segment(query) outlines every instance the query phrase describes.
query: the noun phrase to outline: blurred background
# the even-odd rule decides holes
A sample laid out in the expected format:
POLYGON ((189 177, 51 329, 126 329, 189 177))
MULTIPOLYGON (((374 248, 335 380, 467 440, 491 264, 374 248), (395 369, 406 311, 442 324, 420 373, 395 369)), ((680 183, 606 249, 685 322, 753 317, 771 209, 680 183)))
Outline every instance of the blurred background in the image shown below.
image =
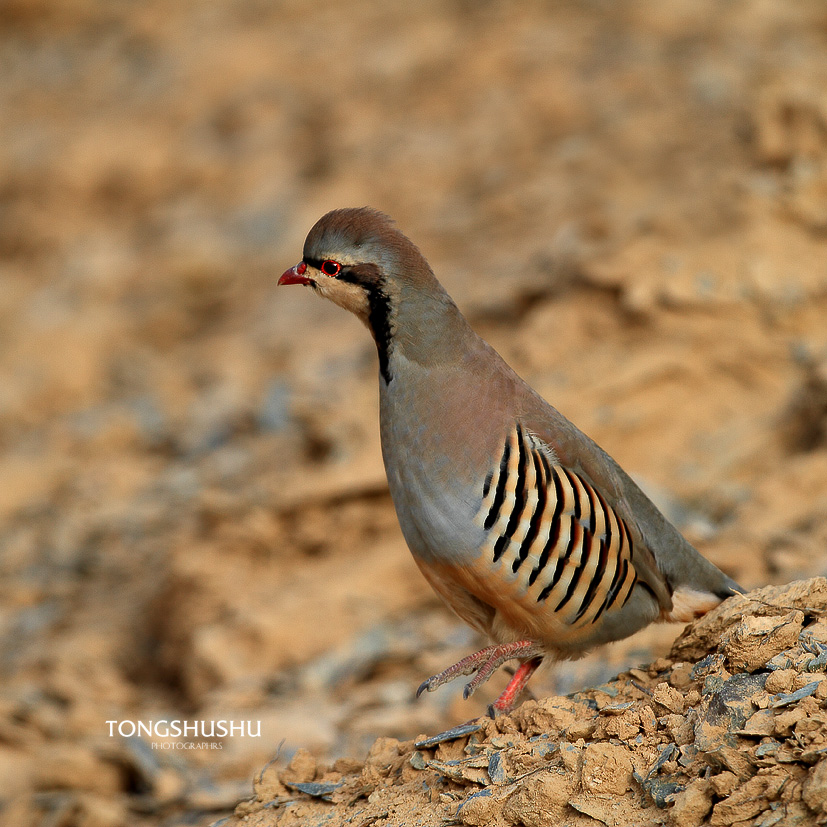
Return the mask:
MULTIPOLYGON (((323 760, 363 754, 375 737, 429 734, 481 714, 506 683, 500 674, 471 701, 461 701, 461 681, 414 702, 415 686, 478 644, 472 633, 441 608, 409 558, 388 497, 378 444, 376 364, 372 341, 354 317, 296 287, 276 289, 278 275, 298 261, 308 227, 329 208, 368 204, 387 211, 420 247, 470 320, 537 389, 615 456, 707 556, 748 587, 827 572, 827 8, 821 0, 629 0, 355 2, 235 0, 3 0, 0 20, 0 825, 68 827, 208 823, 230 809, 265 762, 304 747, 323 760), (162 719, 261 721, 262 738, 225 738, 218 749, 155 751, 147 739, 110 737, 106 722, 162 719)), ((534 692, 570 692, 665 653, 680 627, 661 627, 534 679, 534 692)))

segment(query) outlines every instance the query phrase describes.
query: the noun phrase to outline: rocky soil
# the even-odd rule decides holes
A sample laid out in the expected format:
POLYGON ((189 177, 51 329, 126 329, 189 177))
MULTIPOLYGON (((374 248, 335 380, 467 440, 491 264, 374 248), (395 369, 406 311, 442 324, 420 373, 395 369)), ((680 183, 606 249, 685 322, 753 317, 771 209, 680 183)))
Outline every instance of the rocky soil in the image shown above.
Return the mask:
POLYGON ((564 697, 552 696, 525 703, 509 717, 482 718, 438 735, 405 742, 379 737, 363 763, 340 759, 331 766, 319 764, 308 751, 299 750, 280 773, 268 764, 255 779, 255 797, 239 805, 234 819, 221 820, 222 825, 270 827, 294 825, 447 824, 530 827, 564 824, 574 827, 668 824, 683 827, 730 825, 809 825, 827 823, 827 677, 827 580, 819 578, 781 587, 768 587, 731 600, 682 633, 668 657, 623 673, 606 684, 564 697))
POLYGON ((340 819, 367 826, 403 818, 541 824, 551 811, 575 823, 707 819, 716 824, 812 823, 824 813, 821 581, 749 598, 733 628, 698 625, 669 652, 680 627, 660 627, 534 677, 535 697, 510 717, 432 747, 413 743, 481 715, 508 679, 501 674, 467 703, 455 684, 415 701, 413 688, 478 643, 431 595, 404 547, 387 492, 378 445, 375 354, 359 322, 299 288, 275 288, 279 274, 297 261, 306 230, 335 206, 371 204, 390 213, 421 248, 470 320, 535 387, 624 464, 703 553, 750 589, 827 576, 827 12, 821 0, 666 0, 660 3, 345 2, 6 0, 0 14, 0 827, 105 827, 340 819), (107 721, 259 721, 261 737, 215 737, 187 748, 182 739, 110 736, 107 721))

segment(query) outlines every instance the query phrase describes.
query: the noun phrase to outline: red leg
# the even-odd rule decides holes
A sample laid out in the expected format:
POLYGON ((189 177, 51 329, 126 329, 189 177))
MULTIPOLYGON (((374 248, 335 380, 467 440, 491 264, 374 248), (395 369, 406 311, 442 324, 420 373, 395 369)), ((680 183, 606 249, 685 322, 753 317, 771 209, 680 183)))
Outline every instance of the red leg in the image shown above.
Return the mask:
POLYGON ((489 710, 492 718, 498 713, 507 713, 512 709, 517 698, 524 688, 530 678, 542 662, 542 658, 538 657, 521 664, 505 689, 499 697, 491 706, 489 710))

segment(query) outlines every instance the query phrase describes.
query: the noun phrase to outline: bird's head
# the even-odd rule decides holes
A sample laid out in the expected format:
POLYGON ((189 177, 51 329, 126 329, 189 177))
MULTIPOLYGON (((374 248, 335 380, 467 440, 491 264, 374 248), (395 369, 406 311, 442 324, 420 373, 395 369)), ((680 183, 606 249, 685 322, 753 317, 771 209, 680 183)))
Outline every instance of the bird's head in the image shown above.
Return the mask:
MULTIPOLYGON (((296 284, 305 285, 359 317, 370 329, 378 346, 382 373, 389 382, 388 357, 396 347, 406 348, 411 358, 423 359, 416 351, 438 348, 441 339, 445 342, 445 314, 458 315, 456 307, 434 276, 430 267, 416 246, 399 230, 387 215, 366 207, 339 209, 327 213, 312 227, 305 241, 302 260, 279 277, 279 285, 296 284)), ((461 320, 453 328, 463 325, 461 320)))
POLYGON ((355 314, 372 328, 371 315, 378 312, 378 304, 385 309, 396 305, 403 283, 433 277, 427 263, 418 250, 395 226, 390 218, 378 211, 368 208, 350 208, 331 211, 322 217, 311 229, 305 241, 302 260, 283 274, 278 284, 301 284, 310 286, 321 295, 355 314))

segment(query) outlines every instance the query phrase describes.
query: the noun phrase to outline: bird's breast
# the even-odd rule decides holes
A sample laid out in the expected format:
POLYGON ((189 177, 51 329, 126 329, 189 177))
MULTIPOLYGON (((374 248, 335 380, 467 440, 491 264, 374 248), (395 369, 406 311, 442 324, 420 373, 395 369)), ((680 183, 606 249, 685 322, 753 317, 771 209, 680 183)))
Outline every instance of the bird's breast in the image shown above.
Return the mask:
POLYGON ((475 439, 466 415, 438 399, 425 400, 413 387, 404 385, 396 379, 380 393, 380 421, 383 456, 391 493, 401 527, 411 551, 419 560, 461 565, 469 564, 477 557, 485 539, 485 531, 475 518, 482 504, 483 483, 489 468, 479 457, 479 436, 475 439))

